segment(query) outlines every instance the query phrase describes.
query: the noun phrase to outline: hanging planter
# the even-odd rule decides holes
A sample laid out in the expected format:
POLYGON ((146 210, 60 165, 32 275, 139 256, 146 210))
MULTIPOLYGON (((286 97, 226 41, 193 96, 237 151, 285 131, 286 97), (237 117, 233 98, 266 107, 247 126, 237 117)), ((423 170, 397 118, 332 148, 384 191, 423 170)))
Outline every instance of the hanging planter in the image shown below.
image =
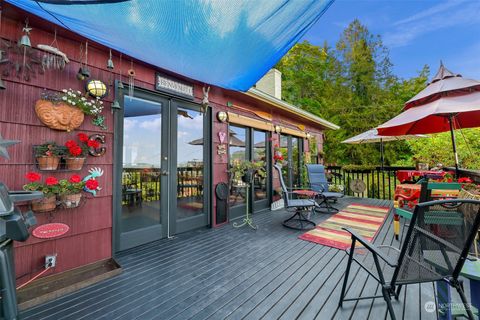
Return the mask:
POLYGON ((85 157, 80 158, 70 157, 66 157, 68 158, 64 158, 66 167, 67 170, 78 171, 82 169, 85 162, 85 157))
POLYGON ((60 160, 62 152, 61 148, 58 147, 55 142, 48 142, 41 145, 35 146, 34 147, 35 156, 38 164, 38 168, 41 170, 57 170, 60 160))
POLYGON ((66 131, 71 131, 79 127, 83 123, 84 119, 84 113, 79 109, 75 107, 62 102, 53 103, 53 101, 45 100, 40 99, 36 102, 35 106, 35 110, 37 115, 41 122, 47 126, 52 129, 66 131))
POLYGON ((60 201, 62 205, 66 208, 75 208, 79 206, 82 198, 82 194, 80 193, 78 193, 74 194, 60 195, 60 201))
POLYGON ((38 156, 36 157, 38 164, 38 168, 41 170, 57 170, 60 161, 60 157, 58 156, 38 156))
POLYGON ((56 206, 56 196, 54 195, 50 195, 52 196, 47 197, 37 200, 33 200, 31 203, 31 207, 32 211, 37 212, 47 212, 55 210, 56 206))

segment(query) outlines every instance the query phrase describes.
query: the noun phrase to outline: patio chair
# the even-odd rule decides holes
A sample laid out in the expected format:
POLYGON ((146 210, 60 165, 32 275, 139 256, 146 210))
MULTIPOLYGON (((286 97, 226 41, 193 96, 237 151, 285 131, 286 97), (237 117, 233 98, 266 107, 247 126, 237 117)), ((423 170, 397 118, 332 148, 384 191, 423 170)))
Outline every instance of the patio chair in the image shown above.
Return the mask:
POLYGON ((406 235, 400 249, 389 246, 378 246, 371 243, 360 236, 355 231, 345 228, 351 235, 352 243, 350 250, 339 303, 340 308, 344 301, 348 301, 383 297, 387 304, 389 313, 392 319, 396 319, 392 306, 391 297, 399 298, 400 291, 403 285, 416 284, 425 282, 444 281, 457 290, 463 303, 469 319, 474 319, 473 315, 464 293, 462 283, 459 276, 466 259, 471 259, 468 253, 480 224, 480 200, 455 199, 453 200, 440 200, 421 203, 416 206, 406 235), (345 299, 348 278, 352 262, 355 261, 375 279, 381 284, 382 296, 351 298, 345 299), (451 213, 460 213, 465 216, 464 227, 453 224, 445 225, 442 217, 446 212, 451 213), (439 232, 440 227, 448 227, 450 234, 446 232, 439 232), (364 246, 356 247, 357 243, 364 246), (453 238, 450 233, 456 234, 453 238))
POLYGON ((274 167, 278 172, 283 195, 282 196, 284 200, 284 204, 287 211, 295 211, 294 215, 287 219, 282 223, 285 227, 293 229, 300 230, 312 229, 315 227, 315 223, 313 221, 309 220, 306 214, 310 215, 313 211, 317 205, 314 199, 305 199, 293 198, 297 195, 292 191, 295 189, 289 189, 287 188, 283 179, 281 167, 278 165, 274 165, 274 167))
POLYGON ((335 192, 330 192, 325 172, 325 168, 323 165, 313 164, 306 164, 310 187, 314 191, 318 193, 318 199, 320 200, 316 209, 316 211, 330 213, 335 213, 339 211, 339 210, 331 205, 330 201, 335 201, 339 198, 343 197, 345 195, 343 193, 335 192))

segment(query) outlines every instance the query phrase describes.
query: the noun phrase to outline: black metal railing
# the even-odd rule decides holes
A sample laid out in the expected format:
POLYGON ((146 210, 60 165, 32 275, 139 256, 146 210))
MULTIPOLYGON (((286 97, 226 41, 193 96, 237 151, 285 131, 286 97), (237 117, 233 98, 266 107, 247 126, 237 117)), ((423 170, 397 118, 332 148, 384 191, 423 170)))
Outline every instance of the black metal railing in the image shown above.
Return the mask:
MULTIPOLYGON (((124 197, 123 202, 126 204, 132 201, 132 194, 138 195, 142 201, 156 201, 160 200, 161 192, 161 170, 158 168, 124 168, 122 174, 122 186, 124 197)), ((177 170, 177 198, 183 198, 197 196, 201 196, 203 193, 203 167, 179 167, 177 170)))
POLYGON ((344 188, 344 193, 347 195, 358 197, 384 199, 393 199, 396 185, 400 183, 396 176, 398 170, 412 170, 416 168, 412 167, 402 167, 384 166, 383 168, 379 166, 373 169, 355 170, 343 170, 341 166, 327 166, 327 168, 331 175, 330 174, 331 183, 338 185, 342 185, 344 188), (358 190, 363 190, 362 192, 355 192, 358 190), (362 183, 357 183, 359 179, 362 183))

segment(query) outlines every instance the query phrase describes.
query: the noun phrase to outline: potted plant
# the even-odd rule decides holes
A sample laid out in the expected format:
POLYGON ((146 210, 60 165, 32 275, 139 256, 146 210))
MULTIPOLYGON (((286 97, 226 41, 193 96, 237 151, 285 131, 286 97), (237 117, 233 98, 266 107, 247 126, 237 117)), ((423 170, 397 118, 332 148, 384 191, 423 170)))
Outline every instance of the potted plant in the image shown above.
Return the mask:
POLYGON ((63 179, 59 181, 59 199, 61 204, 66 208, 73 208, 78 207, 82 198, 82 191, 85 186, 85 181, 84 183, 79 175, 73 175, 68 179, 63 179))
POLYGON ((231 176, 233 180, 240 180, 248 184, 252 182, 254 174, 258 174, 261 178, 266 176, 266 174, 263 161, 256 161, 250 162, 252 161, 243 160, 245 161, 237 161, 233 163, 230 170, 231 176))
POLYGON ((93 123, 98 125, 104 128, 104 118, 100 115, 103 109, 103 103, 100 98, 88 99, 86 94, 82 94, 82 92, 69 89, 63 89, 62 92, 44 92, 36 103, 35 108, 36 113, 41 122, 53 129, 60 130, 71 131, 79 127, 84 122, 84 115, 89 115, 94 116, 93 123))
POLYGON ((67 147, 66 154, 64 157, 66 166, 67 169, 76 171, 81 170, 85 162, 86 157, 88 150, 88 144, 89 139, 87 135, 83 133, 79 133, 78 136, 81 143, 79 144, 73 140, 68 140, 65 144, 66 149, 67 147))
POLYGON ((61 147, 57 146, 55 142, 48 142, 41 145, 35 146, 34 151, 35 149, 35 155, 38 165, 39 170, 56 170, 58 167, 60 161, 60 157, 63 153, 61 147))
POLYGON ((25 177, 31 182, 24 185, 23 189, 27 191, 40 191, 44 193, 44 198, 32 201, 31 204, 32 210, 36 212, 46 212, 53 211, 56 207, 56 196, 59 192, 59 184, 58 180, 54 177, 48 177, 45 179, 45 183, 40 182, 42 178, 40 174, 33 172, 28 172, 25 177))

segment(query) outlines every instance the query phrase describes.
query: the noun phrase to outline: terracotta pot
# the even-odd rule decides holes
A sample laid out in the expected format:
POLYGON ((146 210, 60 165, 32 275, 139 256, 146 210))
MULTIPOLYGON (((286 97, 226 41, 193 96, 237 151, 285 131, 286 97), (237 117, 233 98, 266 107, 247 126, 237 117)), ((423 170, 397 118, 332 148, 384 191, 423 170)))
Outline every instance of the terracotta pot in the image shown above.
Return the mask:
POLYGON ((60 196, 60 200, 64 207, 67 208, 75 208, 79 206, 81 201, 82 195, 81 193, 76 193, 78 194, 64 195, 60 196))
POLYGON ((32 211, 37 212, 47 212, 55 210, 56 206, 56 196, 54 195, 52 196, 47 197, 37 200, 33 200, 31 203, 31 207, 32 211))
POLYGON ((38 100, 35 105, 35 110, 37 115, 41 122, 50 128, 58 130, 71 131, 79 127, 83 123, 84 119, 84 114, 81 110, 77 108, 61 102, 59 103, 54 103, 50 101, 46 100, 38 100))
POLYGON ((84 164, 85 160, 85 158, 65 158, 66 165, 66 169, 70 170, 74 170, 76 171, 81 170, 84 164))
POLYGON ((56 156, 38 156, 36 157, 38 164, 38 168, 41 170, 56 170, 58 167, 60 159, 60 157, 56 156))

